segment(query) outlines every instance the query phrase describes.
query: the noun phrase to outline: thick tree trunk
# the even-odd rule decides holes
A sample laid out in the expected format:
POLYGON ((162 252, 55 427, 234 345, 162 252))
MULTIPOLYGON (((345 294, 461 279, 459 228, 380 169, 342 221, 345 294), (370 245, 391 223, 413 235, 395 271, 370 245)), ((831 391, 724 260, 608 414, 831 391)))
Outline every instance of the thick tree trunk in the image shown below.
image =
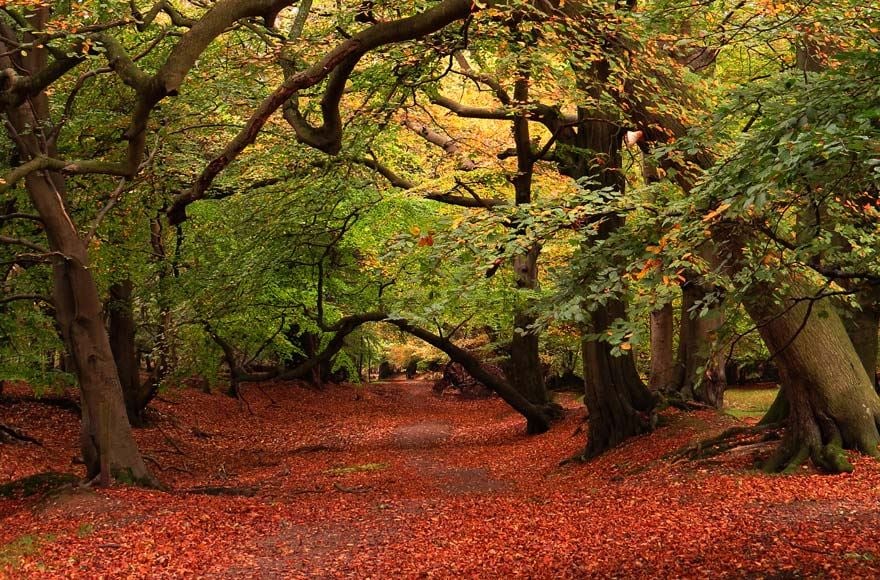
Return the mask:
POLYGON ((110 295, 106 306, 108 321, 108 330, 110 343, 123 392, 126 410, 129 421, 133 426, 143 424, 143 412, 155 393, 151 381, 141 382, 140 377, 140 366, 135 342, 136 326, 133 314, 132 297, 133 286, 131 280, 125 280, 112 285, 109 291, 110 295))
MULTIPOLYGON (((592 458, 619 444, 628 438, 649 431, 652 427, 652 411, 656 402, 639 377, 631 351, 616 357, 611 352, 612 348, 608 343, 592 340, 583 340, 582 345, 585 385, 585 403, 589 411, 589 435, 584 457, 592 458)), ((625 307, 620 301, 613 301, 592 314, 591 333, 600 334, 615 320, 625 317, 625 307)))
MULTIPOLYGON (((584 458, 594 457, 615 446, 628 438, 651 430, 655 399, 640 379, 631 350, 620 356, 611 355, 612 347, 608 343, 592 340, 583 340, 582 345, 585 386, 585 402, 590 414, 588 440, 584 458)), ((601 120, 601 112, 580 109, 577 134, 572 137, 576 152, 562 168, 563 173, 577 179, 589 176, 596 183, 590 187, 612 187, 622 192, 625 184, 620 170, 621 129, 614 122, 601 120)), ((618 300, 611 300, 592 312, 589 333, 600 336, 616 319, 626 319, 626 306, 618 300)), ((599 238, 607 236, 623 225, 623 217, 606 217, 599 227, 599 238)))
POLYGON ((770 471, 792 471, 808 458, 821 468, 834 472, 853 470, 843 451, 851 448, 878 458, 880 400, 849 338, 839 315, 830 301, 815 302, 815 288, 803 280, 795 280, 785 303, 775 304, 765 298, 745 304, 749 313, 760 326, 760 332, 779 367, 785 396, 789 406, 787 436, 779 449, 764 467, 770 471))
POLYGON ((682 302, 678 353, 677 358, 677 395, 686 400, 695 400, 720 409, 723 404, 723 395, 726 384, 724 368, 723 353, 715 347, 716 336, 724 321, 723 312, 717 308, 712 308, 705 316, 701 316, 698 305, 708 292, 694 281, 687 281, 682 286, 682 302))
POLYGON ((650 390, 654 392, 667 392, 673 389, 676 379, 676 369, 674 355, 674 313, 672 304, 668 303, 661 308, 652 312, 650 320, 650 335, 651 363, 649 381, 650 390))
POLYGON ((136 446, 128 420, 119 377, 102 314, 103 310, 95 282, 91 274, 86 250, 65 212, 60 199, 52 193, 52 185, 42 175, 30 175, 26 182, 34 204, 45 223, 51 249, 60 255, 53 258, 53 296, 57 319, 66 345, 73 361, 81 392, 82 406, 81 446, 88 477, 111 475, 123 481, 155 484, 136 446))

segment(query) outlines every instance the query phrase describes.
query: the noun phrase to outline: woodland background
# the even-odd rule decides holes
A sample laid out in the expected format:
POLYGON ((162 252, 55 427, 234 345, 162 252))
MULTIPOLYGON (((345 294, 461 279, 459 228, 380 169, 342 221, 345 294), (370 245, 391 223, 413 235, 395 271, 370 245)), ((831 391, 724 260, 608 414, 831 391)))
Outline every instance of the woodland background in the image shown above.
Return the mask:
MULTIPOLYGON (((876 393, 880 319, 880 82, 880 10, 857 0, 406 1, 243 0, 131 2, 24 0, 0 3, 0 102, 4 127, 0 150, 0 457, 15 500, 5 508, 21 537, 39 538, 51 517, 26 516, 17 479, 58 470, 106 488, 114 482, 184 493, 179 509, 204 488, 231 488, 262 499, 269 484, 214 482, 237 453, 251 469, 279 468, 259 481, 288 479, 273 499, 297 497, 301 478, 320 473, 316 491, 373 500, 398 481, 382 479, 394 460, 364 461, 355 451, 384 441, 415 472, 412 482, 465 479, 468 492, 501 496, 516 488, 510 513, 526 517, 520 492, 536 484, 546 500, 548 478, 639 479, 646 470, 671 470, 664 494, 709 464, 717 470, 701 478, 710 488, 746 472, 746 486, 778 486, 752 471, 831 474, 865 470, 852 484, 812 483, 868 510, 880 437, 880 399, 876 393), (400 451, 454 445, 481 455, 443 472, 400 451), (322 434, 346 431, 361 426, 359 436, 328 444, 322 434), (350 486, 326 476, 378 477, 350 486), (181 458, 156 457, 155 446, 175 447, 181 458)), ((871 564, 862 530, 876 515, 828 526, 827 509, 796 516, 852 543, 848 552, 788 543, 773 565, 748 558, 753 571, 789 565, 788 552, 812 554, 801 573, 871 564)), ((162 502, 160 491, 105 491, 101 501, 162 502)), ((632 562, 597 568, 550 559, 571 573, 633 573, 632 562)), ((612 533, 565 528, 559 544, 612 533)), ((380 570, 381 555, 366 549, 365 569, 380 570)), ((517 558, 499 563, 503 570, 529 569, 517 558)))

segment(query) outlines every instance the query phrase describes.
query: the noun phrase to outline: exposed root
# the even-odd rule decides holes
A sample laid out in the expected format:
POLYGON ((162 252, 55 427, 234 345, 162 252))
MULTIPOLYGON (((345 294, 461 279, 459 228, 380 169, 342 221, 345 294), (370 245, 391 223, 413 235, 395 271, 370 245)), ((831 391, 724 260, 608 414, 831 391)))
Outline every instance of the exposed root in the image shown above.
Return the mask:
POLYGON ((714 457, 737 448, 759 444, 780 439, 782 426, 778 424, 765 425, 734 427, 727 430, 718 435, 681 448, 667 455, 664 459, 670 459, 674 462, 686 460, 699 460, 714 457))
POLYGON ((669 397, 664 401, 667 405, 682 411, 691 411, 708 410, 717 411, 718 407, 690 399, 686 399, 679 397, 669 397))
POLYGON ((257 488, 251 487, 232 487, 210 486, 199 486, 188 489, 189 493, 210 495, 219 496, 238 496, 251 497, 257 494, 257 488))
POLYGON ((24 433, 10 427, 0 424, 0 443, 25 442, 34 444, 42 447, 42 443, 38 440, 24 433))
POLYGON ((545 416, 549 419, 550 422, 555 422, 561 420, 566 416, 566 412, 563 406, 555 401, 542 406, 541 410, 545 416))

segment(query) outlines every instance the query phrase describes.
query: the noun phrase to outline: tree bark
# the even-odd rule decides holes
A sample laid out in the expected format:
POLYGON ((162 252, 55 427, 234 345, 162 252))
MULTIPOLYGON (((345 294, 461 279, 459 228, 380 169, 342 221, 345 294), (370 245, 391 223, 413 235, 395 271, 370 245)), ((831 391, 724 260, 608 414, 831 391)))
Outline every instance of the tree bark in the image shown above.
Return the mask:
POLYGON ((654 392, 667 392, 673 389, 676 377, 676 370, 674 354, 674 313, 672 303, 667 303, 661 308, 652 312, 650 321, 651 361, 649 384, 650 390, 654 392))
MULTIPOLYGON (((586 338, 582 343, 585 386, 585 402, 590 414, 588 440, 584 454, 585 458, 595 457, 630 437, 644 433, 652 428, 652 412, 656 401, 639 376, 632 351, 626 351, 617 356, 612 354, 613 347, 606 342, 586 338)), ((620 150, 622 136, 620 127, 610 121, 602 120, 600 112, 581 109, 573 144, 577 151, 562 168, 562 172, 574 178, 591 177, 595 183, 591 187, 612 187, 622 192, 625 184, 620 172, 621 160, 620 150)), ((591 321, 588 330, 589 334, 602 336, 615 320, 626 318, 626 305, 618 299, 612 299, 590 313, 591 321)), ((609 216, 599 226, 599 237, 606 237, 624 224, 621 216, 609 216)))
POLYGON ((723 312, 718 308, 712 308, 704 315, 694 311, 705 297, 707 292, 698 282, 689 280, 682 284, 682 302, 677 363, 676 392, 683 400, 695 400, 720 409, 723 404, 723 395, 726 385, 723 356, 722 352, 715 348, 717 333, 724 323, 723 312))
POLYGON ((96 285, 89 268, 88 255, 49 178, 38 173, 27 177, 27 188, 33 202, 44 221, 51 249, 59 255, 53 257, 53 297, 57 317, 65 343, 74 363, 82 398, 81 446, 88 477, 93 478, 101 473, 102 463, 116 479, 151 484, 156 483, 147 469, 134 441, 128 419, 119 377, 102 314, 103 310, 96 285))
MULTIPOLYGON (((544 379, 539 352, 539 335, 529 328, 536 320, 535 316, 527 313, 525 305, 516 299, 513 333, 511 343, 511 374, 510 379, 515 389, 534 405, 545 406, 550 402, 544 379)), ((517 206, 531 204, 534 161, 532 153, 528 118, 524 112, 514 117, 513 130, 517 161, 517 171, 511 180, 515 191, 515 202, 517 206)), ((532 245, 526 253, 514 256, 512 261, 516 291, 537 289, 538 281, 537 261, 540 251, 539 245, 532 245)), ((529 73, 527 64, 519 62, 520 76, 515 82, 514 91, 514 101, 526 105, 529 97, 529 73)))
POLYGON ((130 279, 111 285, 109 292, 110 296, 106 306, 108 321, 108 334, 123 393, 128 420, 133 425, 143 425, 143 412, 155 393, 151 381, 141 382, 140 377, 140 364, 135 342, 136 326, 133 314, 132 297, 133 285, 130 279))
POLYGON ((842 450, 851 449, 876 457, 880 457, 877 447, 880 442, 880 400, 848 336, 836 308, 827 300, 816 302, 816 288, 803 279, 795 279, 785 302, 775 305, 765 297, 746 303, 747 312, 760 324, 760 333, 778 364, 782 380, 784 395, 788 402, 788 431, 782 445, 764 466, 769 471, 792 471, 809 457, 818 467, 832 472, 851 471, 852 467, 842 450))
MULTIPOLYGON (((639 377, 631 351, 619 356, 612 355, 612 347, 608 343, 595 340, 583 340, 582 345, 585 385, 585 403, 589 411, 589 435, 584 457, 592 458, 618 445, 630 437, 647 432, 652 428, 652 411, 656 402, 654 397, 646 388, 639 377)), ((592 314, 591 333, 601 334, 616 320, 626 316, 624 303, 614 300, 592 314)))
POLYGON ((861 309, 847 308, 843 321, 848 335, 869 378, 875 386, 875 390, 880 389, 877 373, 878 349, 878 337, 880 337, 880 301, 877 296, 880 292, 876 291, 862 291, 857 296, 861 309))

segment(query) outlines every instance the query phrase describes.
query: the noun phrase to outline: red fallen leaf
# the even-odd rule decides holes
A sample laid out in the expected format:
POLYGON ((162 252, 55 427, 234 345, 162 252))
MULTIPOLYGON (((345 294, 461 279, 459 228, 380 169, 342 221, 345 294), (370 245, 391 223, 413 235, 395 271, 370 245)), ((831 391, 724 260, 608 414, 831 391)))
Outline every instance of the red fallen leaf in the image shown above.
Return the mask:
MULTIPOLYGON (((4 558, 0 577, 81 578, 90 577, 490 577, 688 577, 761 576, 777 570, 792 576, 876 577, 878 573, 880 466, 869 458, 854 458, 856 471, 842 478, 807 474, 773 478, 753 472, 750 456, 722 456, 715 464, 672 464, 657 458, 695 438, 730 426, 732 419, 709 412, 667 412, 664 426, 589 463, 559 467, 559 462, 583 449, 583 438, 570 436, 584 419, 583 406, 569 396, 560 397, 569 414, 547 434, 526 437, 521 419, 498 399, 467 401, 433 397, 429 384, 417 381, 353 386, 329 386, 321 392, 291 384, 271 384, 246 392, 253 414, 228 397, 206 395, 195 389, 172 391, 156 402, 158 424, 135 431, 141 449, 158 462, 157 472, 172 492, 124 488, 66 493, 47 499, 0 500, 0 555, 25 537, 34 550, 20 551, 14 571, 4 558), (258 489, 254 497, 187 493, 198 486, 258 489)), ((45 470, 70 471, 79 428, 73 414, 36 403, 0 405, 0 422, 24 428, 45 446, 0 445, 0 482, 45 470)))

